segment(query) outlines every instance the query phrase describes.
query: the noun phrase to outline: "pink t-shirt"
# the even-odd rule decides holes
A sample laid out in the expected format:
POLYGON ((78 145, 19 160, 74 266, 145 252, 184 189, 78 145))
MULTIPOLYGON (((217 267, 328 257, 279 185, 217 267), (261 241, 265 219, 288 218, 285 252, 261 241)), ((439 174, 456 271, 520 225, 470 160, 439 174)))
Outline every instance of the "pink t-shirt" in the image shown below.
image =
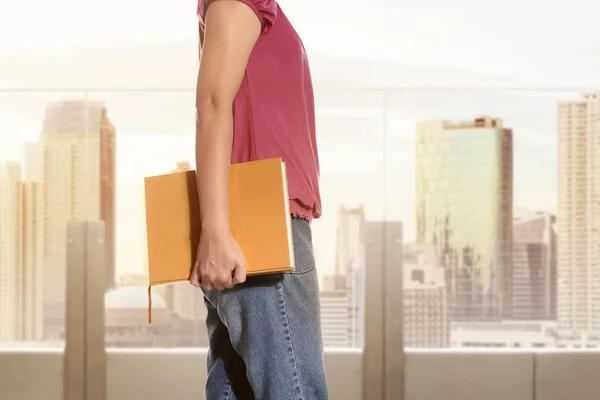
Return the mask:
MULTIPOLYGON (((310 220, 321 216, 321 202, 319 188, 319 164, 315 128, 314 94, 308 60, 301 39, 275 0, 238 0, 251 8, 260 19, 262 30, 249 59, 244 77, 233 105, 234 129, 232 163, 280 157, 286 162, 291 211, 294 216, 310 220)), ((204 0, 199 0, 199 14, 202 18, 204 0)), ((208 4, 216 0, 206 0, 208 4)))

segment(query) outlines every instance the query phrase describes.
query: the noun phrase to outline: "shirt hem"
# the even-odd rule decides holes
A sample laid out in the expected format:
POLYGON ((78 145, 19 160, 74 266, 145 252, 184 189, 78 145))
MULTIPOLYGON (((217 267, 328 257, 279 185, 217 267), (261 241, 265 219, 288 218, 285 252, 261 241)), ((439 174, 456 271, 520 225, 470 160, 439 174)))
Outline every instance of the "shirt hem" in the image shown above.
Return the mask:
POLYGON ((313 220, 319 217, 316 213, 313 207, 307 206, 302 203, 299 199, 290 199, 290 212, 293 217, 306 220, 310 223, 313 220))

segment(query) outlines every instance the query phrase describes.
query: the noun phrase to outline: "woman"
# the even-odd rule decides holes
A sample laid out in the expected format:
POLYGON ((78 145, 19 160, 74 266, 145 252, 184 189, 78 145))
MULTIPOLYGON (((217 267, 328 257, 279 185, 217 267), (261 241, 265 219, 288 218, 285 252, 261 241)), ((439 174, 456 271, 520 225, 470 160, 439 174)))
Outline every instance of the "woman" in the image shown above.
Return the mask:
POLYGON ((301 40, 275 0, 200 0, 199 8, 202 46, 196 98, 197 118, 196 157, 202 230, 197 259, 190 281, 204 290, 209 340, 208 375, 206 386, 206 400, 228 399, 293 400, 323 400, 328 398, 323 361, 323 350, 320 320, 318 278, 313 255, 310 221, 321 215, 321 203, 318 184, 319 168, 315 131, 314 98, 309 66, 301 40), (228 174, 229 164, 281 156, 287 167, 296 263, 296 272, 246 279, 244 255, 229 231, 228 210, 228 174))

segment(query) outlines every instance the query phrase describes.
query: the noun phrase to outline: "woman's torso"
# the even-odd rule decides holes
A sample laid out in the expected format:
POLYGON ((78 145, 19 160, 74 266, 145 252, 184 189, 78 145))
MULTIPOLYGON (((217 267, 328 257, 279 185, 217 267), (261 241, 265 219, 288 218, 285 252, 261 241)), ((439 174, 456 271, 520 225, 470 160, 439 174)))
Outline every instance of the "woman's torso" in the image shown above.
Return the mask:
POLYGON ((308 60, 302 41, 288 19, 275 0, 239 0, 252 7, 261 20, 263 31, 256 43, 247 64, 246 72, 233 105, 234 123, 234 132, 232 156, 232 163, 236 163, 277 157, 281 157, 286 164, 291 213, 295 216, 309 220, 321 216, 321 202, 319 188, 319 164, 315 128, 314 94, 308 60))

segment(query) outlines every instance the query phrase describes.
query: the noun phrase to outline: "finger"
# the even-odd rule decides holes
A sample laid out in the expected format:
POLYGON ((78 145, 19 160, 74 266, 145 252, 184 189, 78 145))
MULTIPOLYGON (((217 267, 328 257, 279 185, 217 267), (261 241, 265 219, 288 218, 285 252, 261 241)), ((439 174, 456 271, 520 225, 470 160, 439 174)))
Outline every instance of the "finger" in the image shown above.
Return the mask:
POLYGON ((246 265, 245 261, 240 261, 236 266, 233 272, 233 283, 235 284, 244 283, 246 280, 246 265))
POLYGON ((205 290, 210 290, 214 287, 212 279, 207 275, 201 275, 200 280, 201 287, 205 290))
POLYGON ((194 267, 191 274, 189 281, 192 285, 196 287, 200 287, 201 286, 200 281, 200 277, 198 271, 196 267, 194 267))
POLYGON ((232 276, 231 272, 229 273, 225 273, 224 275, 220 275, 218 279, 216 279, 213 283, 215 288, 220 291, 229 288, 233 287, 232 280, 232 276))
POLYGON ((234 285, 233 276, 234 275, 230 274, 222 280, 222 281, 224 288, 229 289, 233 288, 234 285))
POLYGON ((216 280, 214 274, 210 273, 209 271, 205 271, 204 274, 201 270, 200 275, 200 281, 201 285, 204 290, 210 290, 214 288, 214 285, 216 280))

